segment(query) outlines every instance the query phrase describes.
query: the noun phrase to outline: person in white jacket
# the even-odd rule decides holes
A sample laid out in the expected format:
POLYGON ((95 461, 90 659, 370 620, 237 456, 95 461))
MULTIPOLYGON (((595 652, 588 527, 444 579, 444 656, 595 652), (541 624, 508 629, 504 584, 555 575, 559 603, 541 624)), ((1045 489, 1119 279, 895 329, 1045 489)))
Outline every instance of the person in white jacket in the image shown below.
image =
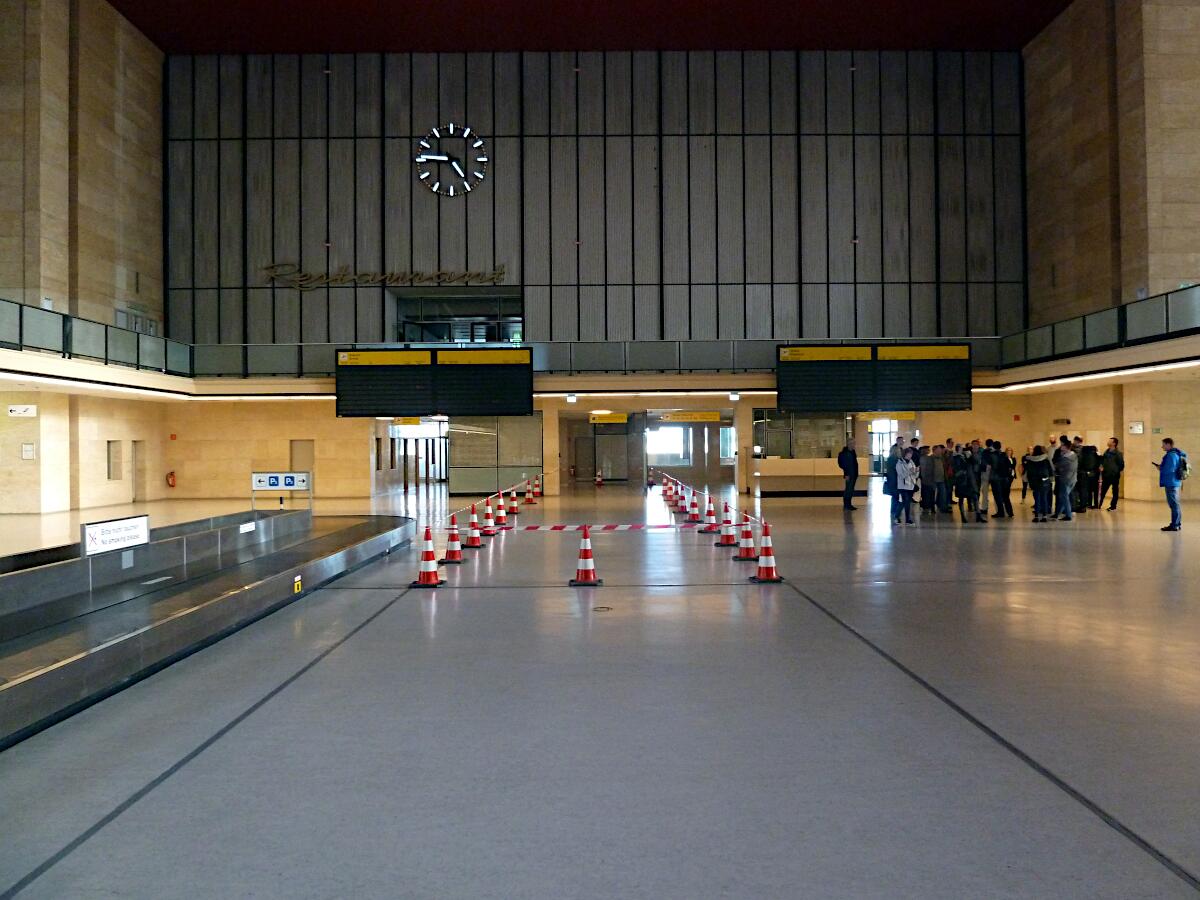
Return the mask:
POLYGON ((912 448, 907 448, 896 464, 896 489, 900 499, 899 509, 894 520, 895 524, 900 524, 900 514, 904 515, 906 525, 915 525, 912 514, 912 499, 919 483, 919 468, 914 459, 914 452, 912 448))

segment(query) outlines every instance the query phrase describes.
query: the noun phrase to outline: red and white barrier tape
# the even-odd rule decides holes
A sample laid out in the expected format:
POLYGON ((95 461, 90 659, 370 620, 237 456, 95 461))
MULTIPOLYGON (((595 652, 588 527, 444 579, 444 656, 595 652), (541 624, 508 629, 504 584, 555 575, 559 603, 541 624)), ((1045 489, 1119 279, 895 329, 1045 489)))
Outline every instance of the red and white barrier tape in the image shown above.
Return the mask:
MULTIPOLYGON (((744 511, 743 511, 732 505, 729 508, 734 517, 734 523, 735 527, 741 521, 740 516, 744 513, 753 522, 761 524, 766 520, 744 511)), ((710 492, 699 490, 687 484, 665 472, 658 470, 658 474, 664 476, 670 481, 684 489, 701 494, 706 494, 710 492)), ((721 515, 721 510, 717 510, 718 517, 721 515)), ((650 472, 657 471, 651 468, 650 472)))
POLYGON ((686 522, 675 524, 602 524, 596 525, 568 524, 514 526, 509 530, 533 532, 539 531, 548 532, 561 532, 582 531, 584 527, 589 527, 592 532, 617 532, 661 530, 692 529, 702 527, 703 523, 686 522))

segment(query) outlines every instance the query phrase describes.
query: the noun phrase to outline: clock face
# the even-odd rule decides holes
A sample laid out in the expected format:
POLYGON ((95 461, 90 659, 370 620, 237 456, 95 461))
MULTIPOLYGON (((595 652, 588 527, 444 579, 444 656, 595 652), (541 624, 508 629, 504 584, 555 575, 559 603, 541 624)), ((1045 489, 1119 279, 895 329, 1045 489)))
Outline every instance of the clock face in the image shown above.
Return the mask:
POLYGON ((415 163, 419 180, 434 193, 452 197, 469 193, 479 185, 485 177, 490 157, 485 141, 469 127, 460 124, 450 123, 433 129, 418 142, 415 163))

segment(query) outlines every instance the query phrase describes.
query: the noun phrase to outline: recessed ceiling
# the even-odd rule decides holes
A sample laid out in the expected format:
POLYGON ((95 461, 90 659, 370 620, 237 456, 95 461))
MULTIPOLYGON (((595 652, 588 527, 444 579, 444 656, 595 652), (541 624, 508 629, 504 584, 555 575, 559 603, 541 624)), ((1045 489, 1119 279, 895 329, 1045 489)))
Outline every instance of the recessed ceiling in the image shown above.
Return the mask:
POLYGON ((764 0, 743 3, 696 0, 531 0, 519 3, 490 0, 438 0, 434 2, 360 0, 110 0, 116 8, 166 53, 287 53, 308 52, 695 49, 939 49, 1019 50, 1069 4, 1069 0, 764 0))

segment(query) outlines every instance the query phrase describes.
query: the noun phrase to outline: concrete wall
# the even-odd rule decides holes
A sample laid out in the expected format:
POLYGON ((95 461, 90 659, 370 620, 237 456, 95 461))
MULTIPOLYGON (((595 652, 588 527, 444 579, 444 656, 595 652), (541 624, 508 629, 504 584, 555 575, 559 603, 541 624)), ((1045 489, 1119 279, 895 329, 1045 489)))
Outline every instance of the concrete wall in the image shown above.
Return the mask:
POLYGON ((0 207, 0 297, 36 304, 48 297, 55 309, 112 324, 114 308, 127 307, 157 320, 162 318, 162 228, 161 53, 103 0, 0 0, 0 207))

